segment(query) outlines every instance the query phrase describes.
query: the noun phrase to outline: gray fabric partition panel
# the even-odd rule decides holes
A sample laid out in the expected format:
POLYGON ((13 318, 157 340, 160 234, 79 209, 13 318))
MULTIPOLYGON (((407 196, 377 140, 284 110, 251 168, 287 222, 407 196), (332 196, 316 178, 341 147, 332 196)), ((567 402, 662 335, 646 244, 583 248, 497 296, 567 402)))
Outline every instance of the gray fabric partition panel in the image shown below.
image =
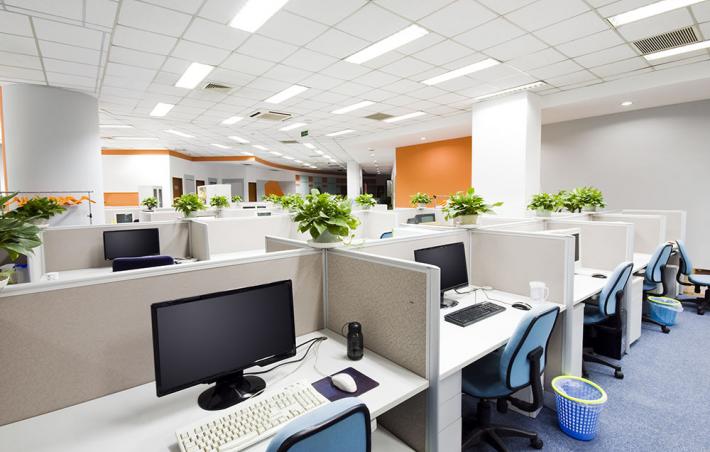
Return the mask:
POLYGON ((378 417, 378 421, 390 431, 394 433, 409 446, 418 452, 422 452, 426 450, 427 438, 427 429, 426 425, 427 413, 427 394, 430 389, 427 389, 384 413, 384 414, 378 417))
POLYGON ((2 425, 73 405, 153 381, 154 375, 150 307, 152 303, 289 279, 293 280, 296 329, 298 336, 324 328, 323 307, 322 257, 321 252, 217 267, 208 269, 185 271, 120 281, 66 288, 0 298, 0 421, 2 425))
POLYGON ((268 253, 283 251, 294 250, 298 249, 311 248, 306 244, 299 245, 299 244, 280 239, 266 236, 265 241, 265 251, 268 253))

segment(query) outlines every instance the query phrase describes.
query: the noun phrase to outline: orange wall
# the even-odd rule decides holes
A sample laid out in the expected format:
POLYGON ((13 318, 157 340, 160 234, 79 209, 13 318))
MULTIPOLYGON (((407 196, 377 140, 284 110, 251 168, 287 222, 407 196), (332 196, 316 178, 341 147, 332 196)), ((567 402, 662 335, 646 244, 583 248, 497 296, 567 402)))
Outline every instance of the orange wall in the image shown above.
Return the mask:
POLYGON ((265 184, 264 192, 265 190, 265 195, 274 195, 281 196, 284 194, 282 189, 279 183, 275 181, 267 181, 265 184))
POLYGON ((139 206, 139 192, 104 192, 104 206, 115 206, 119 207, 134 206, 139 206))
POLYGON ((433 195, 446 195, 467 189, 471 184, 471 136, 447 140, 396 148, 395 207, 410 207, 410 196, 417 192, 424 192, 433 195))

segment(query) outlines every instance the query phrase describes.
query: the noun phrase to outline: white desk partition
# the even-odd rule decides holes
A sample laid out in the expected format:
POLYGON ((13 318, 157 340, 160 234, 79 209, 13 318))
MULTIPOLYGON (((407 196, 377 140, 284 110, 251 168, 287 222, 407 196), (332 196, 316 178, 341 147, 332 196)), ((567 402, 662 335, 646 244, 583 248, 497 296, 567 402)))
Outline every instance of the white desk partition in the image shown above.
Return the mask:
POLYGON ((546 227, 544 221, 541 219, 526 219, 528 220, 517 221, 498 224, 492 224, 484 226, 478 229, 501 231, 530 232, 535 232, 544 231, 546 227))
POLYGON ((630 223, 593 221, 546 220, 547 231, 554 233, 557 230, 566 230, 572 228, 579 230, 579 266, 586 268, 611 271, 623 261, 633 261, 634 249, 634 225, 630 223))
POLYGON ((640 215, 660 215, 666 217, 666 232, 665 241, 672 241, 681 240, 685 241, 686 233, 686 227, 687 215, 686 211, 680 210, 652 210, 630 209, 624 209, 620 212, 623 214, 640 215))
POLYGON ((379 239, 382 233, 393 231, 398 225, 398 217, 396 213, 392 211, 370 210, 354 210, 353 215, 359 219, 361 223, 355 232, 355 239, 379 239))
POLYGON ((632 223, 634 224, 634 253, 652 254, 659 245, 665 241, 667 236, 666 225, 666 217, 661 215, 639 215, 608 213, 592 214, 593 221, 610 221, 632 223))

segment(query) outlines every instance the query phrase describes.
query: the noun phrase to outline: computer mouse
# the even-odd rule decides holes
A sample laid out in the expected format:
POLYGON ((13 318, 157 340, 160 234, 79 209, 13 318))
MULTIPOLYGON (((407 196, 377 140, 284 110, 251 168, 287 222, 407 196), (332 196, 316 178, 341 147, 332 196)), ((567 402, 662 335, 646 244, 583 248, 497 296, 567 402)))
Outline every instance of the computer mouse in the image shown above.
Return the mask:
POLYGON ((526 311, 531 309, 531 307, 529 304, 522 302, 516 302, 511 305, 512 307, 517 309, 526 311))
POLYGON ((594 278, 599 278, 606 279, 607 277, 606 275, 598 273, 597 273, 590 275, 594 278))
POLYGON ((350 375, 343 373, 339 373, 341 374, 336 374, 330 377, 331 378, 331 382, 334 386, 342 391, 349 393, 353 393, 357 391, 357 385, 354 379, 350 375))

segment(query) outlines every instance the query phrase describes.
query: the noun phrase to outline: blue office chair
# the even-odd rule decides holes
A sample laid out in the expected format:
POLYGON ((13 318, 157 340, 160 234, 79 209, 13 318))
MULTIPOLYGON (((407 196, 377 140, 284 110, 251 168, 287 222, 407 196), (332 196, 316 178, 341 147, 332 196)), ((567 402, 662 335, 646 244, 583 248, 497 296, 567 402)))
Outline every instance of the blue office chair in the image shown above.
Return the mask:
MULTIPOLYGON (((597 298, 592 300, 597 304, 585 304, 584 318, 585 332, 585 342, 589 343, 595 340, 600 330, 611 330, 619 333, 622 329, 620 314, 622 299, 633 269, 633 262, 623 262, 617 266, 607 280, 606 284, 597 298)), ((606 361, 591 353, 591 347, 586 347, 583 356, 583 362, 594 362, 614 369, 614 376, 620 380, 624 377, 621 367, 606 361)), ((583 375, 587 378, 587 371, 583 368, 583 375)))
POLYGON ((272 439, 268 445, 267 452, 371 452, 371 442, 370 415, 368 408, 357 398, 349 397, 325 405, 285 425, 272 439))
POLYGON ((527 438, 533 448, 542 449, 543 443, 537 433, 512 427, 491 424, 491 407, 488 401, 496 398, 498 411, 503 413, 507 411, 508 401, 517 408, 527 412, 532 412, 542 407, 543 399, 543 390, 540 378, 545 367, 546 353, 551 333, 559 313, 559 307, 547 308, 537 307, 525 313, 511 338, 506 345, 463 369, 463 394, 479 399, 477 407, 476 426, 470 433, 464 433, 462 450, 483 440, 499 451, 508 451, 500 437, 513 436, 527 438), (511 397, 516 391, 529 386, 532 390, 533 399, 532 403, 511 397))
MULTIPOLYGON (((668 293, 668 289, 665 278, 665 268, 671 255, 673 248, 671 242, 666 242, 659 245, 652 255, 646 269, 644 276, 643 290, 645 299, 649 296, 664 296, 668 293), (658 292, 659 283, 661 286, 661 293, 658 292)), ((644 315, 641 321, 658 325, 665 334, 669 333, 670 329, 665 325, 644 315)))
POLYGON ((700 294, 701 288, 705 288, 705 292, 704 297, 699 297, 681 294, 676 298, 682 303, 692 303, 696 305, 697 315, 704 315, 705 309, 710 306, 710 279, 710 275, 702 275, 694 274, 693 266, 686 249, 683 241, 679 240, 676 242, 679 253, 679 270, 676 275, 676 280, 680 285, 693 287, 696 294, 700 294))
POLYGON ((383 232, 380 237, 380 239, 391 238, 393 237, 393 231, 386 231, 388 232, 383 232))

